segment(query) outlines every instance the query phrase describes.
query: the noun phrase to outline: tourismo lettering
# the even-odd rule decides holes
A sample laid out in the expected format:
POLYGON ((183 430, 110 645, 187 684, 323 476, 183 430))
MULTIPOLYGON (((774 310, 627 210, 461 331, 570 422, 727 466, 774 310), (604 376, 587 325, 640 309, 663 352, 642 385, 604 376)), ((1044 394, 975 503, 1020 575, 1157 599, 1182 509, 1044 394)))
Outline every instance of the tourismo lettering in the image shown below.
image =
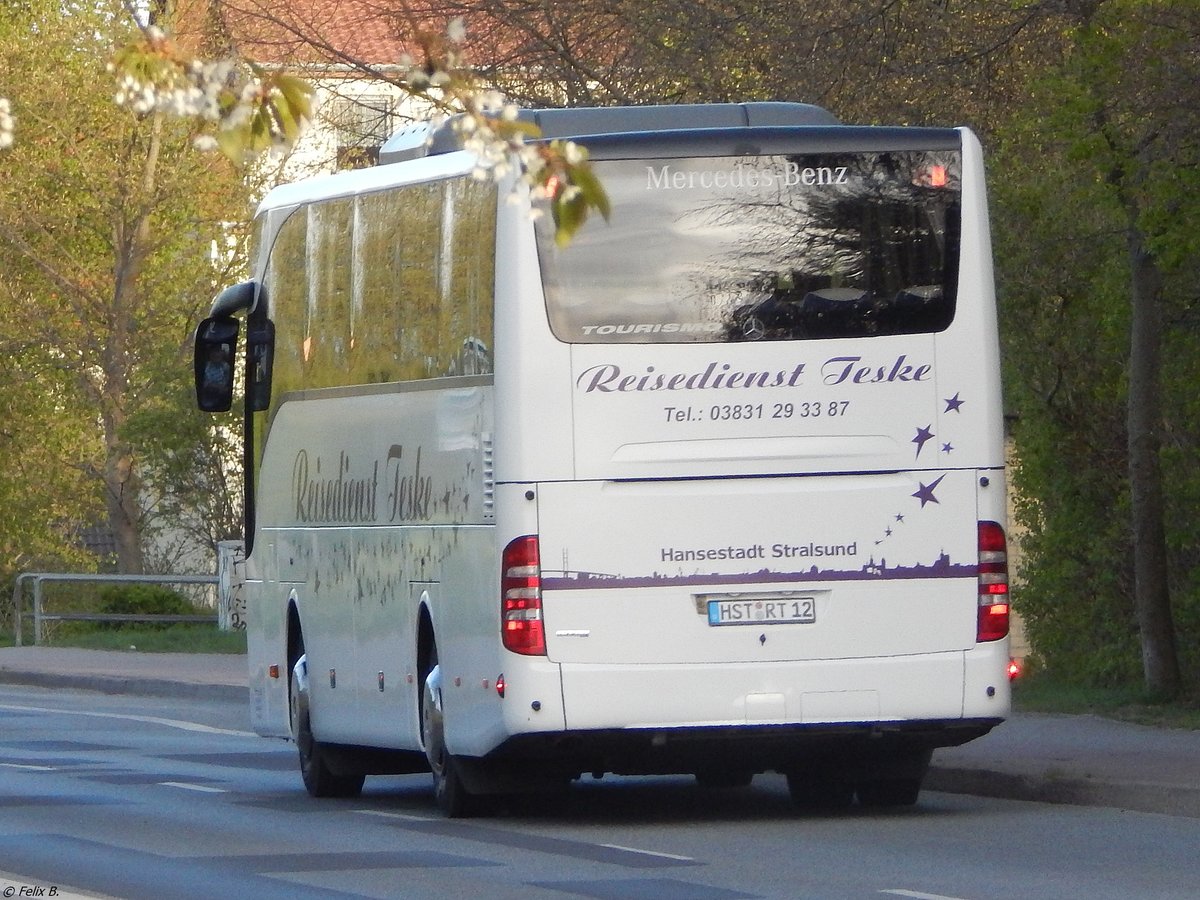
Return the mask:
POLYGON ((733 169, 682 171, 668 164, 646 167, 648 190, 725 189, 729 188, 753 190, 781 185, 786 187, 807 186, 844 185, 849 183, 848 166, 802 167, 794 161, 787 161, 781 169, 761 169, 738 166, 733 169))
POLYGON ((647 366, 643 373, 627 373, 615 364, 600 364, 584 370, 577 379, 576 386, 586 393, 635 392, 751 388, 796 387, 800 382, 805 369, 805 363, 799 363, 790 370, 773 370, 751 371, 736 370, 728 363, 711 362, 704 370, 691 372, 660 372, 653 366, 647 366))
POLYGON ((601 336, 639 334, 673 334, 677 333, 690 334, 712 334, 720 331, 724 326, 718 322, 696 322, 694 323, 643 323, 601 324, 583 325, 580 329, 584 335, 590 336, 597 335, 601 336))

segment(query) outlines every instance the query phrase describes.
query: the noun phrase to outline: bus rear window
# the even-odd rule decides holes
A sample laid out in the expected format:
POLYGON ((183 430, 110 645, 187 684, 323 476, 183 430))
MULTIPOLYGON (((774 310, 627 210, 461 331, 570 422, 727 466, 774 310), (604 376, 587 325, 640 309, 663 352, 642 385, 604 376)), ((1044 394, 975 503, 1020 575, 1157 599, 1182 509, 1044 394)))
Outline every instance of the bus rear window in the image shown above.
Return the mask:
POLYGON ((538 225, 538 240, 550 325, 558 339, 574 343, 734 342, 859 337, 941 331, 953 320, 956 297, 960 227, 961 155, 951 150, 718 158, 597 161, 594 167, 613 204, 612 223, 590 222, 565 249, 556 246, 547 216, 538 225))

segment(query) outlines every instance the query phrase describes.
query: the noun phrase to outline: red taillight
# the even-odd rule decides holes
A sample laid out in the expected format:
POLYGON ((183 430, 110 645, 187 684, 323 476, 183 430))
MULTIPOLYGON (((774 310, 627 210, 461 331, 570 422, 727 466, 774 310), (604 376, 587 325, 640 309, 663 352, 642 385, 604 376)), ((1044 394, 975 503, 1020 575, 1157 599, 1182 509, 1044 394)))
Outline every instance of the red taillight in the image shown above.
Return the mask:
POLYGON ((1007 669, 1007 673, 1010 681, 1013 681, 1021 675, 1022 671, 1021 665, 1017 659, 1010 659, 1007 669))
POLYGON ((977 631, 977 642, 1000 640, 1008 635, 1010 613, 1008 593, 1008 572, 1006 540, 1002 527, 997 522, 978 522, 978 549, 979 555, 978 578, 979 605, 977 631))
POLYGON ((542 610, 539 546, 537 535, 518 538, 509 543, 503 551, 501 565, 501 583, 502 605, 501 615, 502 641, 505 648, 513 652, 526 655, 546 655, 546 649, 542 610))

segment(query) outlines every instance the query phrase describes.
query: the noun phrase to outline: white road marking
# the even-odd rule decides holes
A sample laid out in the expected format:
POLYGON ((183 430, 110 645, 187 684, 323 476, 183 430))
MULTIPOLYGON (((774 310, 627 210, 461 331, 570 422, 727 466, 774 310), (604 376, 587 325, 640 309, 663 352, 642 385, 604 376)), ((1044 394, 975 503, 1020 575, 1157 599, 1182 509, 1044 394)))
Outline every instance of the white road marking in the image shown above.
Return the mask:
POLYGON ((944 895, 920 892, 902 889, 887 889, 879 891, 879 893, 910 898, 914 900, 963 900, 963 898, 952 897, 944 895))
MULTIPOLYGON (((685 856, 611 844, 599 844, 603 848, 647 856, 689 862, 695 862, 694 858, 685 856)), ((366 809, 353 811, 362 815, 416 822, 440 822, 445 820, 438 818, 366 809)))
POLYGON ((26 764, 4 763, 0 763, 0 768, 6 768, 33 771, 56 771, 56 767, 52 766, 30 765, 26 764))
POLYGON ((600 844, 604 848, 654 857, 690 862, 695 861, 692 857, 623 846, 612 844, 600 844))
POLYGON ((158 782, 158 785, 172 787, 196 792, 207 793, 228 793, 226 789, 190 783, 170 781, 158 782))
POLYGON ((355 813, 363 815, 417 822, 434 822, 443 820, 437 818, 412 815, 375 810, 363 809, 359 810, 354 810, 355 813))

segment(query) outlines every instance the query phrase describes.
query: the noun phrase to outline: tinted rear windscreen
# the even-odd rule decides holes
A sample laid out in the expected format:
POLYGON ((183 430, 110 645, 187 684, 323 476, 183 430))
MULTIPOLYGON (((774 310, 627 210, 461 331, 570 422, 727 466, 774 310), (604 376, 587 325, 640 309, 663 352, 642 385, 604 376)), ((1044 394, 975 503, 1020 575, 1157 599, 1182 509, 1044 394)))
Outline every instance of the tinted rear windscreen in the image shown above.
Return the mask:
POLYGON ((556 246, 547 216, 539 224, 538 235, 550 324, 558 339, 574 343, 793 340, 933 332, 945 329, 954 318, 960 227, 961 155, 945 150, 717 158, 596 161, 595 169, 612 202, 612 221, 591 220, 565 249, 556 246))

